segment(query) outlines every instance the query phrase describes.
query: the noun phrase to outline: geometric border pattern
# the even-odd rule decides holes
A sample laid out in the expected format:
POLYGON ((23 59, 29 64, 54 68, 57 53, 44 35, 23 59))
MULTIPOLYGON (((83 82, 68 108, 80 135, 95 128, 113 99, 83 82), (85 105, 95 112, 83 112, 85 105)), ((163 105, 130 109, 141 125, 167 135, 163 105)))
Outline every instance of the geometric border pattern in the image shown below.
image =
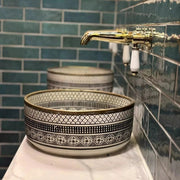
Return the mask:
POLYGON ((69 125, 71 126, 65 125, 56 125, 39 122, 32 120, 27 117, 25 117, 25 124, 32 127, 46 132, 51 132, 67 134, 95 134, 104 133, 113 132, 125 129, 131 127, 132 127, 132 125, 133 119, 131 118, 125 121, 123 121, 115 123, 108 124, 94 125, 86 125, 82 126, 82 125, 77 126, 69 125))
POLYGON ((131 135, 132 127, 124 130, 111 133, 102 134, 96 135, 73 135, 65 134, 67 135, 61 134, 44 132, 27 126, 26 129, 26 131, 27 137, 36 142, 36 141, 41 144, 51 145, 56 147, 65 148, 94 148, 110 146, 123 143, 124 142, 129 140, 131 135))
POLYGON ((31 107, 30 107, 25 104, 24 108, 25 116, 29 118, 29 119, 33 119, 35 121, 40 121, 49 123, 54 124, 58 124, 77 125, 89 125, 98 124, 111 123, 122 121, 123 121, 132 117, 133 117, 133 113, 134 109, 133 107, 123 111, 119 112, 110 113, 106 114, 100 114, 82 115, 72 115, 57 113, 58 114, 53 113, 40 111, 31 107))

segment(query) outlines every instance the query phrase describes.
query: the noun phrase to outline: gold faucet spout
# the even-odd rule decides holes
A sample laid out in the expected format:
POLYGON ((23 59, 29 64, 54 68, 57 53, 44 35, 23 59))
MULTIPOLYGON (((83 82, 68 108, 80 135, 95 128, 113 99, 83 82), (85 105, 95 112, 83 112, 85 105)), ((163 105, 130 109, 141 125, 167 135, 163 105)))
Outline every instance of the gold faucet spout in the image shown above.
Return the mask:
POLYGON ((81 39, 81 45, 86 45, 89 41, 94 40, 101 41, 118 43, 123 44, 144 44, 148 46, 151 46, 152 35, 152 31, 143 31, 137 28, 136 29, 135 31, 128 31, 125 29, 108 30, 90 31, 85 32, 81 39))

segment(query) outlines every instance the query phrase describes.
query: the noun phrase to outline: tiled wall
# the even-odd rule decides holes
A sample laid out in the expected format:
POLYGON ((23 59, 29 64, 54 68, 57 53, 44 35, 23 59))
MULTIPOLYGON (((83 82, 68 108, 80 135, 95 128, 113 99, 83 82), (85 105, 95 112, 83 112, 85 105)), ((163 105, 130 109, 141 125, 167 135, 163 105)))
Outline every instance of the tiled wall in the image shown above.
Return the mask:
MULTIPOLYGON (((49 67, 69 65, 84 65, 108 68, 111 67, 112 54, 108 49, 108 44, 106 43, 92 41, 87 46, 83 47, 79 44, 81 36, 86 30, 107 29, 111 29, 118 25, 118 27, 126 27, 130 30, 135 29, 136 25, 155 27, 157 31, 169 34, 180 34, 180 5, 177 0, 150 0, 146 1, 140 0, 65 0, 1 0, 0 4, 0 102, 0 177, 2 177, 8 166, 24 135, 23 110, 23 98, 25 94, 38 90, 46 88, 46 71, 49 67)), ((130 74, 129 67, 124 67, 121 60, 122 54, 122 45, 119 45, 119 51, 115 62, 115 81, 117 86, 121 88, 121 92, 136 99, 134 126, 134 134, 152 174, 153 178, 159 180, 174 179, 180 179, 179 175, 180 163, 180 86, 180 51, 179 42, 175 41, 168 41, 163 39, 150 50, 140 50, 141 69, 137 77, 130 74)))
POLYGON ((112 54, 108 49, 108 43, 92 42, 85 46, 80 46, 80 39, 82 35, 86 30, 101 29, 112 29, 114 25, 114 19, 115 1, 90 0, 17 0, 1 0, 0 3, 0 178, 3 176, 24 135, 23 104, 23 97, 28 93, 46 88, 46 68, 69 65, 84 65, 107 68, 111 67, 112 54))
MULTIPOLYGON (((117 86, 123 88, 124 93, 136 99, 134 126, 134 134, 144 157, 154 179, 159 180, 175 180, 180 179, 180 110, 180 40, 173 39, 169 40, 163 38, 158 41, 154 38, 152 50, 140 49, 140 63, 141 65, 139 74, 136 76, 132 76, 128 67, 124 69, 122 62, 122 45, 119 46, 119 53, 116 57, 116 63, 115 67, 116 75, 116 80, 117 86)), ((148 0, 146 1, 118 1, 117 24, 121 27, 125 27, 130 30, 134 30, 136 26, 151 27, 155 27, 157 32, 162 32, 169 35, 175 34, 180 37, 180 1, 176 0, 148 0)))

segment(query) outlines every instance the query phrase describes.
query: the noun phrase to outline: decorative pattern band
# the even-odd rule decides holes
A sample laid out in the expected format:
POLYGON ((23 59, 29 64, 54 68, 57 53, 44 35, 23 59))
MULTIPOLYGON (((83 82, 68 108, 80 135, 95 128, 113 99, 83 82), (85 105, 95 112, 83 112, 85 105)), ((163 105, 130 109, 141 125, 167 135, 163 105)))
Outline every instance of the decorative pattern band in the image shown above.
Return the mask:
POLYGON ((133 113, 134 111, 133 107, 128 109, 124 111, 111 113, 107 114, 103 113, 105 114, 79 115, 69 115, 57 114, 46 112, 40 111, 26 105, 25 104, 24 110, 25 108, 25 116, 29 117, 30 119, 39 120, 37 121, 47 122, 53 124, 57 124, 82 125, 94 125, 106 123, 111 123, 125 120, 133 117, 133 113))
POLYGON ((25 116, 25 121, 26 125, 27 125, 40 130, 50 132, 60 133, 67 134, 93 134, 104 133, 113 132, 126 129, 129 128, 133 127, 132 126, 133 119, 131 118, 125 121, 120 122, 111 124, 99 125, 90 126, 85 125, 87 126, 72 126, 56 125, 39 122, 32 120, 29 118, 25 116))
POLYGON ((132 128, 129 128, 125 130, 116 132, 103 134, 95 135, 67 135, 69 134, 63 135, 65 134, 49 133, 34 129, 28 126, 26 128, 26 133, 28 137, 36 142, 52 146, 63 148, 89 148, 104 147, 113 145, 120 144, 124 142, 129 140, 131 135, 132 128))

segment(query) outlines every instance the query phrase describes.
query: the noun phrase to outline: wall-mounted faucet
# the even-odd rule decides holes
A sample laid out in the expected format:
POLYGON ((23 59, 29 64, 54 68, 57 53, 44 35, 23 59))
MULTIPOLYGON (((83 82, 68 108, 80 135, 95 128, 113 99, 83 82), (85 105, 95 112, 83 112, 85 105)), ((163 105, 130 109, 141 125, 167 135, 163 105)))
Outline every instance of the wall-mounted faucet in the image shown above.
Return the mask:
POLYGON ((180 44, 180 35, 173 34, 169 36, 163 32, 156 32, 155 28, 138 27, 133 31, 129 31, 126 29, 107 30, 89 31, 85 32, 81 39, 81 45, 86 45, 89 41, 93 40, 102 41, 113 43, 124 44, 123 52, 123 56, 122 58, 125 65, 129 64, 130 60, 129 54, 130 52, 129 46, 133 47, 132 48, 131 59, 130 68, 133 74, 137 74, 137 73, 139 69, 139 48, 145 47, 146 49, 147 50, 152 48, 152 46, 160 45, 164 46, 164 38, 168 41, 173 41, 168 44, 172 46, 174 40, 180 44))
POLYGON ((81 45, 85 45, 91 40, 103 41, 110 42, 118 43, 123 44, 131 44, 136 46, 140 44, 146 45, 149 48, 151 48, 152 42, 153 33, 154 29, 152 28, 146 29, 148 28, 136 28, 136 30, 134 31, 127 31, 127 29, 108 30, 90 31, 88 31, 82 36, 81 41, 81 45))

